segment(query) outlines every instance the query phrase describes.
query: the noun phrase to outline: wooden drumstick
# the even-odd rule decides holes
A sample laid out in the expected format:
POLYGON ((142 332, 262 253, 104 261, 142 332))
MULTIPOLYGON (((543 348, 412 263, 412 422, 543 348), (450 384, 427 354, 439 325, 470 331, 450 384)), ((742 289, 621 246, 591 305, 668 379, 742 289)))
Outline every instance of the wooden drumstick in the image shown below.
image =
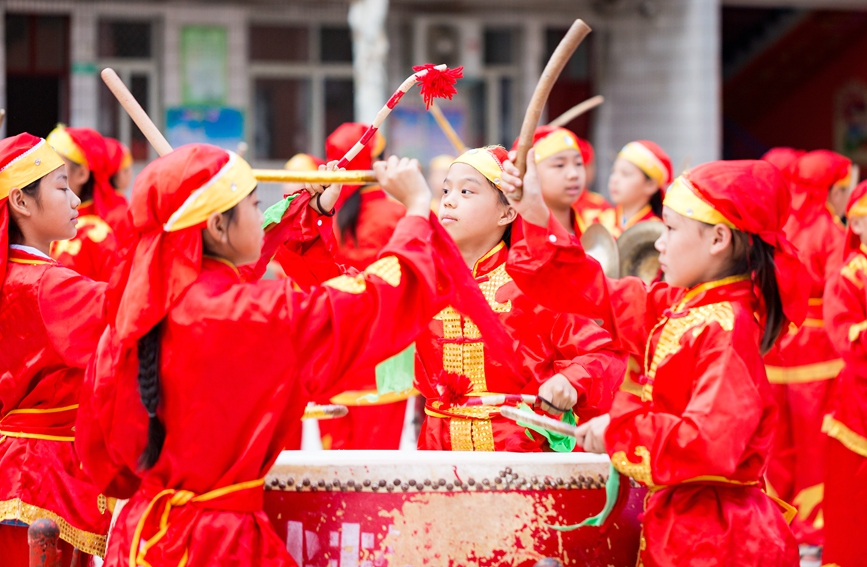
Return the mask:
POLYGON ((556 127, 560 127, 564 126, 573 120, 587 112, 601 105, 604 101, 604 97, 600 95, 597 95, 586 100, 574 106, 550 122, 549 121, 549 126, 556 127))
POLYGON ((164 156, 172 151, 172 147, 131 93, 114 70, 106 67, 101 73, 102 79, 144 135, 160 156, 164 156))
MULTIPOLYGON (((582 20, 578 19, 572 25, 550 58, 538 82, 527 109, 521 129, 517 148, 515 164, 522 178, 526 170, 526 161, 527 153, 533 144, 534 133, 553 86, 570 58, 585 37, 591 32, 591 28, 585 24, 582 20)), ((511 198, 515 200, 520 200, 522 196, 522 189, 518 188, 511 198)))
POLYGON ((0 126, 1 128, 5 120, 6 113, 5 109, 0 109, 0 126))
POLYGON ((314 405, 312 404, 306 407, 302 418, 303 420, 312 419, 322 420, 325 419, 333 419, 343 417, 348 414, 348 408, 344 405, 314 405))
POLYGON ((539 414, 522 411, 514 407, 505 406, 501 408, 500 412, 502 416, 514 421, 537 426, 549 431, 577 438, 577 427, 565 423, 546 416, 539 415, 539 414))
POLYGON ((433 102, 430 107, 429 111, 458 154, 461 155, 467 151, 468 149, 441 110, 437 104, 433 102))

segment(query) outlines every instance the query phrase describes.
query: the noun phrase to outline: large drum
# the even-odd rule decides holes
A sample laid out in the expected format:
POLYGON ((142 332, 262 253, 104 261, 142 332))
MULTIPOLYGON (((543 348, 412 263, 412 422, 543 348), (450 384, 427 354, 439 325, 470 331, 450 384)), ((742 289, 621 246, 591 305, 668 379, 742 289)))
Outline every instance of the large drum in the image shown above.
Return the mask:
POLYGON ((603 533, 596 527, 584 527, 566 533, 550 529, 550 525, 573 525, 602 511, 605 501, 604 485, 610 469, 607 456, 578 453, 486 453, 367 451, 300 452, 284 451, 266 479, 265 510, 300 567, 366 567, 531 566, 543 557, 557 558, 566 566, 634 567, 640 540, 639 518, 645 489, 633 488, 626 506, 615 508, 615 518, 603 533))

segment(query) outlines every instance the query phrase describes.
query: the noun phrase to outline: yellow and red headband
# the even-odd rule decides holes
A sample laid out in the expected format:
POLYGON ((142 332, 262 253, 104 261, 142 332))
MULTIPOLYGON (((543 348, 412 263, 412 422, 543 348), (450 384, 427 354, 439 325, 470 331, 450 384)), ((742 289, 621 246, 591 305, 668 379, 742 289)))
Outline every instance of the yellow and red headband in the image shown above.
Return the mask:
POLYGON ((535 162, 538 163, 560 152, 567 150, 573 150, 581 152, 578 140, 574 133, 564 128, 557 128, 546 136, 538 140, 534 143, 535 155, 535 162))
POLYGON ((508 157, 506 150, 499 146, 490 146, 482 148, 470 149, 451 163, 462 163, 471 166, 480 173, 498 189, 500 189, 501 177, 504 170, 502 164, 508 157))
POLYGON ((22 188, 39 179, 58 168, 64 166, 64 162, 56 152, 44 140, 33 137, 39 140, 34 146, 14 158, 0 168, 0 199, 6 199, 13 188, 22 188))
POLYGON ((656 182, 659 187, 664 187, 670 180, 670 173, 664 162, 646 146, 639 142, 630 142, 623 147, 617 156, 630 162, 636 166, 650 178, 656 182))
POLYGON ((59 125, 46 137, 46 142, 60 155, 79 165, 87 166, 88 162, 82 150, 78 145, 66 131, 64 125, 59 125))
POLYGON ((685 217, 712 225, 723 224, 733 229, 738 228, 709 203, 700 197, 688 179, 683 176, 679 176, 668 189, 662 204, 675 212, 685 217))
POLYGON ((233 152, 229 152, 229 159, 223 167, 206 183, 201 187, 193 192, 171 216, 162 229, 166 232, 173 232, 195 226, 205 221, 213 212, 224 212, 235 206, 255 189, 258 183, 248 163, 233 152))

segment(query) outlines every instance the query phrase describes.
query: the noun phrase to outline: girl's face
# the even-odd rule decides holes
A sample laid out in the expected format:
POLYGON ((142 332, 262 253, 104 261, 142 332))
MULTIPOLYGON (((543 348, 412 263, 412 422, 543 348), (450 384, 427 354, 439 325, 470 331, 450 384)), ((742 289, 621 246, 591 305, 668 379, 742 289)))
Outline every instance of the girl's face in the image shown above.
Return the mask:
POLYGON ((451 166, 443 184, 442 195, 439 205, 438 216, 443 226, 455 241, 459 249, 467 245, 472 246, 478 243, 491 239, 492 235, 498 234, 500 238, 509 224, 515 220, 517 213, 512 207, 503 203, 498 195, 499 191, 489 183, 483 175, 470 165, 462 163, 456 163, 451 166))
POLYGON ((585 187, 586 177, 586 172, 581 154, 578 150, 563 150, 539 162, 537 166, 543 197, 548 207, 555 210, 564 210, 569 208, 577 201, 585 187))
POLYGON ((718 279, 717 275, 724 269, 724 252, 731 244, 731 230, 722 225, 711 226, 689 218, 675 212, 668 207, 663 207, 663 221, 667 228, 654 245, 660 253, 659 260, 667 283, 677 287, 690 288, 702 283, 718 279))
POLYGON ((256 189, 235 206, 231 222, 226 214, 213 213, 208 220, 207 225, 203 232, 203 239, 209 253, 227 260, 236 266, 254 263, 259 259, 264 238, 264 231, 262 227, 263 216, 258 207, 259 203, 256 189))
POLYGON ((66 165, 66 170, 68 174, 68 184, 73 193, 80 195, 84 185, 89 179, 90 175, 90 171, 87 166, 78 164, 61 155, 60 156, 66 165))
POLYGON ((113 177, 113 182, 116 184, 115 188, 119 191, 125 192, 129 187, 131 183, 133 174, 132 166, 127 166, 120 169, 113 177))
POLYGON ((77 209, 81 201, 68 187, 68 180, 65 167, 60 167, 42 178, 39 188, 38 200, 26 196, 28 209, 33 213, 26 222, 29 226, 27 232, 33 239, 43 242, 66 240, 75 237, 78 213, 77 209))
POLYGON ((641 169, 634 164, 625 159, 618 157, 613 164, 611 175, 608 182, 608 187, 612 201, 616 204, 626 206, 647 204, 658 189, 656 182, 648 178, 641 169))

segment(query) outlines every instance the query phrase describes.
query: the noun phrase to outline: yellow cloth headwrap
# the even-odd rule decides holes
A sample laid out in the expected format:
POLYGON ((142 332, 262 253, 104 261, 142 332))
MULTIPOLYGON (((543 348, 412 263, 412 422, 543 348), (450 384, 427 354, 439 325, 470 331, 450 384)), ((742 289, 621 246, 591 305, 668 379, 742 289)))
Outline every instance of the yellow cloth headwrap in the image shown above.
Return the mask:
POLYGON ((558 128, 546 136, 539 140, 534 144, 535 154, 535 162, 538 163, 564 150, 577 150, 580 154, 580 148, 575 134, 564 128, 558 128))
POLYGON ((199 189, 195 190, 169 219, 164 226, 164 232, 172 232, 195 226, 205 221, 213 212, 225 212, 236 205, 253 191, 258 184, 248 163, 230 150, 230 158, 217 174, 199 189))
POLYGON ((88 165, 87 160, 82 150, 73 140, 65 130, 64 125, 58 125, 46 138, 47 143, 60 155, 79 165, 88 165))
POLYGON ((867 216, 867 194, 858 200, 847 212, 847 217, 852 218, 852 217, 867 216))
POLYGON ((38 144, 8 163, 0 172, 0 199, 6 199, 13 188, 22 188, 39 179, 65 164, 60 157, 43 139, 38 144))
POLYGON ((735 230, 735 225, 699 196, 686 178, 678 176, 666 193, 663 205, 677 213, 689 218, 712 225, 723 224, 735 230))
POLYGON ((284 166, 284 169, 292 171, 317 171, 318 167, 308 154, 300 153, 295 155, 286 162, 284 166))
POLYGON ((501 177, 503 170, 501 165, 497 159, 493 156, 487 148, 479 148, 469 150, 453 161, 452 164, 457 163, 467 164, 477 170, 500 190, 501 177))
POLYGON ((663 187, 668 179, 668 174, 664 164, 659 159, 652 151, 642 144, 638 142, 630 142, 623 147, 617 157, 622 158, 636 166, 649 177, 655 181, 659 187, 663 187))

